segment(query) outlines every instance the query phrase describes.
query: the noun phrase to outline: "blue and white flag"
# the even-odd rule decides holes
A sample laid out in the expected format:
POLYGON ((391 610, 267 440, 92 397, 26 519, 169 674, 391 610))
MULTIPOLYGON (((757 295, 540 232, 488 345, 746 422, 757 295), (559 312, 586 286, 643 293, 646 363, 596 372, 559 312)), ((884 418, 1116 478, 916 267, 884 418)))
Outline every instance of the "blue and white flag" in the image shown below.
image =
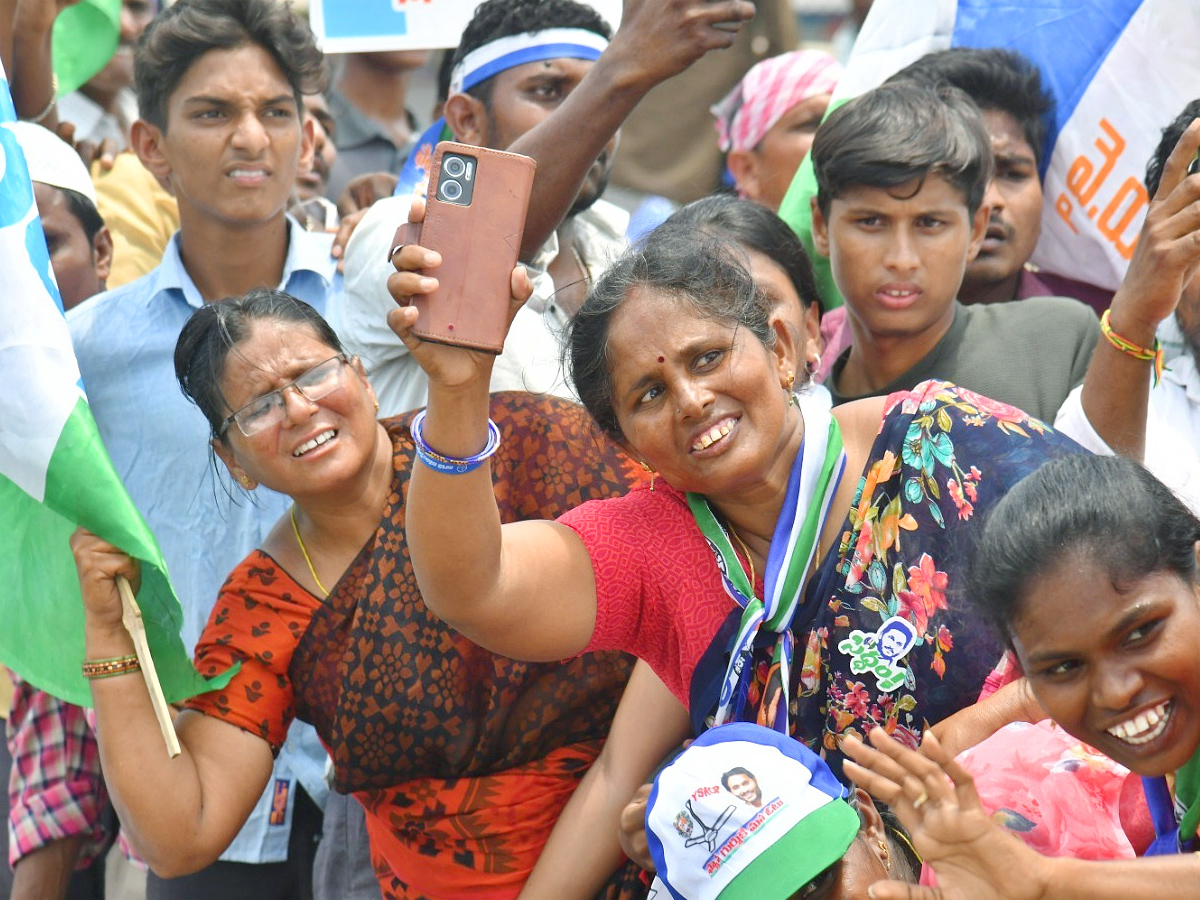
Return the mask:
MULTIPOLYGON (((1037 66, 1056 105, 1044 147, 1044 204, 1041 237, 1032 260, 1045 271, 1113 290, 1121 283, 1149 202, 1142 182, 1147 162, 1159 142, 1162 131, 1200 91, 1200 4, 1191 0, 895 0, 876 0, 860 33, 830 108, 873 88, 925 54, 954 47, 1001 47, 1021 52, 1037 66)), ((812 248, 809 199, 816 191, 810 160, 805 160, 779 212, 812 248)), ((823 291, 834 291, 827 261, 816 256, 823 291)))
POLYGON ((138 597, 157 670, 168 699, 177 700, 215 687, 194 671, 179 634, 182 613, 166 576, 165 563, 149 529, 126 492, 105 451, 86 400, 46 246, 25 158, 10 125, 16 118, 7 83, 0 68, 0 267, 4 280, 0 298, 0 532, 0 661, 40 688, 79 705, 90 705, 90 691, 79 669, 84 653, 84 613, 68 538, 80 524, 142 561, 142 588, 138 597))

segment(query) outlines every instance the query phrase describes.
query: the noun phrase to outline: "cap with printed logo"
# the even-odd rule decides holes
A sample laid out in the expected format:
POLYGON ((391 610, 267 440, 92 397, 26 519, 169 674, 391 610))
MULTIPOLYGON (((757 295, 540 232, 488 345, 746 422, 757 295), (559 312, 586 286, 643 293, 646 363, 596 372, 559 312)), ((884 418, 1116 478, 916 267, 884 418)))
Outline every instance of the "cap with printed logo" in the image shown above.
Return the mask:
POLYGON ((650 852, 656 867, 657 900, 784 900, 842 858, 860 829, 860 817, 847 801, 848 792, 822 759, 796 740, 771 729, 749 723, 736 723, 713 728, 703 734, 657 776, 647 805, 646 828, 650 852))

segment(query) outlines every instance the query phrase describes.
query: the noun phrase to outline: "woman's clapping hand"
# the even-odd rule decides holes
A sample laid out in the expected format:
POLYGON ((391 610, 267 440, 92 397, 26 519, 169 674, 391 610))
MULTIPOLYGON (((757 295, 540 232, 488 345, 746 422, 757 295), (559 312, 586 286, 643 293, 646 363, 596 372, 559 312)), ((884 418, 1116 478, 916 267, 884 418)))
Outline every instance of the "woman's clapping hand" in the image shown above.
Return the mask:
POLYGON ((938 885, 935 889, 893 881, 876 883, 871 890, 874 900, 1039 900, 1046 896, 1043 857, 991 820, 979 799, 970 774, 950 757, 932 734, 927 732, 918 751, 905 747, 877 727, 869 735, 871 747, 851 735, 844 739, 841 746, 848 758, 844 771, 854 782, 891 807, 910 834, 916 850, 937 874, 938 885))

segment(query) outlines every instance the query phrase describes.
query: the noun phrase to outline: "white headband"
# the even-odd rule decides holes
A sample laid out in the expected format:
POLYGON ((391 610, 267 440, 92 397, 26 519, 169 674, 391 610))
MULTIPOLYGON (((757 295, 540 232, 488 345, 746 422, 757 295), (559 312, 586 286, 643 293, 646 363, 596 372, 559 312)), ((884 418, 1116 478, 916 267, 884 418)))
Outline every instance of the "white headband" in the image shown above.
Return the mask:
POLYGON ((504 71, 526 63, 558 58, 596 60, 608 45, 608 40, 596 32, 579 28, 554 28, 507 36, 485 44, 467 54, 451 73, 450 93, 460 93, 504 71))

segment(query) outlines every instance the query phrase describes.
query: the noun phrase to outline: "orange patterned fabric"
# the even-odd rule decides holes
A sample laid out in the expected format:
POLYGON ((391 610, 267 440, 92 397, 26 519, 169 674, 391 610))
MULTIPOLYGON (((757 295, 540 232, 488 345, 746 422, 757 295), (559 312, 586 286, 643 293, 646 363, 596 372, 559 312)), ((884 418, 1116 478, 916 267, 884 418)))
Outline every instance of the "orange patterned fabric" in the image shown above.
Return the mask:
MULTIPOLYGON (((188 705, 260 735, 278 750, 293 716, 313 723, 334 760, 336 789, 355 794, 367 810, 373 857, 386 900, 506 900, 516 897, 562 807, 600 748, 632 661, 626 655, 596 653, 561 664, 527 664, 492 655, 462 638, 427 612, 415 585, 404 537, 404 500, 414 455, 407 415, 385 423, 393 442, 395 477, 381 524, 324 603, 310 596, 264 553, 252 553, 228 580, 196 652, 199 671, 212 673, 240 660, 243 667, 226 688, 191 700, 188 705)), ((642 479, 641 470, 596 430, 581 407, 554 398, 515 393, 494 395, 491 413, 503 437, 491 467, 503 521, 553 517, 587 500, 620 494, 642 479)), ((606 888, 605 898, 635 898, 646 894, 632 867, 625 867, 606 888)))

